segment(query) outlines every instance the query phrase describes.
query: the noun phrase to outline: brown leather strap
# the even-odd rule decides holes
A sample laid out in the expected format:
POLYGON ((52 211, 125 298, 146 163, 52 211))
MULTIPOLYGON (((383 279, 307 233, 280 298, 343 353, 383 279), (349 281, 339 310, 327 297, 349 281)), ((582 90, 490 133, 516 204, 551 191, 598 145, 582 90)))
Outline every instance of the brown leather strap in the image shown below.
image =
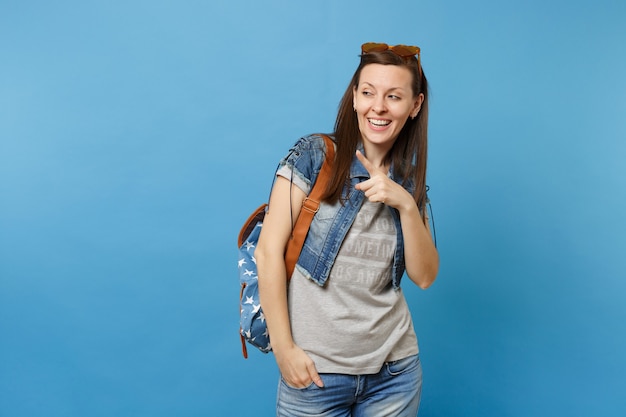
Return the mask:
POLYGON ((311 223, 315 214, 318 210, 322 196, 326 190, 328 182, 330 181, 335 154, 334 142, 326 135, 322 135, 326 145, 326 157, 316 181, 309 195, 304 201, 300 212, 288 243, 285 256, 285 260, 287 276, 287 281, 290 280, 301 252, 303 245, 311 223))
MULTIPOLYGON (((319 207, 321 198, 327 187, 328 182, 330 181, 335 154, 334 142, 326 135, 321 134, 325 141, 326 149, 326 157, 316 181, 309 195, 304 201, 302 207, 286 249, 285 260, 287 275, 287 282, 289 282, 298 259, 309 228, 313 218, 319 207)), ((258 220, 263 220, 267 204, 263 204, 252 213, 242 228, 238 237, 238 246, 240 247, 247 238, 253 228, 256 224, 258 220)), ((248 358, 247 348, 245 339, 240 330, 240 337, 242 345, 242 351, 244 358, 248 358)), ((240 299, 240 303, 243 296, 245 285, 241 287, 240 299)))

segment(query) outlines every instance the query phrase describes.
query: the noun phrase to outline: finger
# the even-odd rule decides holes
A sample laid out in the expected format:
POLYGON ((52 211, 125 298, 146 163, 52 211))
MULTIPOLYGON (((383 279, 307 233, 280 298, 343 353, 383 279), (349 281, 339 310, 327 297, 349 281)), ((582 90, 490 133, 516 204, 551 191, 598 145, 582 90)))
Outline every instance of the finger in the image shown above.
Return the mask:
POLYGON ((310 364, 308 367, 309 375, 314 383, 319 387, 322 388, 324 385, 322 380, 316 369, 314 364, 310 364))
POLYGON ((356 184, 355 187, 356 189, 364 192, 367 193, 367 191, 371 189, 374 184, 373 183, 370 178, 369 180, 366 180, 356 184))
POLYGON ((356 156, 357 158, 362 164, 371 176, 378 171, 374 165, 366 158, 360 150, 356 150, 356 156))

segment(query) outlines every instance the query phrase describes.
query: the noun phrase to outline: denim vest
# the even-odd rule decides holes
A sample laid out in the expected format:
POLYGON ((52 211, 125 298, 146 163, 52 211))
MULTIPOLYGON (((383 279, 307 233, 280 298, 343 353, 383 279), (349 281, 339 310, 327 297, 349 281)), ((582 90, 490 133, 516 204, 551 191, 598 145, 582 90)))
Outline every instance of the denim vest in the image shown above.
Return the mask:
MULTIPOLYGON (((354 189, 356 184, 369 179, 369 174, 355 156, 350 168, 350 181, 343 191, 343 205, 340 200, 332 204, 322 202, 312 222, 296 267, 298 271, 321 286, 325 285, 341 245, 357 214, 365 198, 364 192, 354 189)), ((311 187, 318 175, 325 158, 325 144, 323 138, 317 135, 311 135, 300 139, 291 149, 289 153, 280 163, 279 168, 285 165, 292 169, 294 175, 311 187)), ((397 240, 392 271, 392 284, 394 289, 399 289, 401 279, 405 270, 403 238, 399 215, 396 209, 389 207, 396 228, 397 240)), ((413 193, 413 187, 411 183, 406 189, 409 193, 413 193)), ((392 180, 399 181, 391 175, 392 180)), ((393 172, 393 165, 389 172, 393 172)))

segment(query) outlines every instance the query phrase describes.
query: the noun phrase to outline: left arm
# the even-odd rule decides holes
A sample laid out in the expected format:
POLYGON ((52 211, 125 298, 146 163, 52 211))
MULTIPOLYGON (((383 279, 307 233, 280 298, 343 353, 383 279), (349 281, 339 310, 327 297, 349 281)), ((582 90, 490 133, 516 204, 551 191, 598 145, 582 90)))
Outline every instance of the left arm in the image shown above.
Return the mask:
POLYGON ((364 192, 366 197, 373 202, 381 202, 397 209, 399 213, 404 243, 404 254, 407 276, 422 289, 428 288, 435 280, 439 266, 439 257, 430 233, 429 226, 423 221, 416 203, 412 195, 401 186, 389 178, 383 170, 377 168, 358 151, 357 157, 370 174, 370 179, 358 184, 356 188, 364 192))
POLYGON ((410 279, 423 289, 428 288, 435 280, 439 266, 439 256, 433 242, 428 224, 424 224, 416 203, 412 196, 401 187, 400 188, 410 197, 404 204, 394 207, 399 210, 404 243, 404 252, 406 271, 410 279))

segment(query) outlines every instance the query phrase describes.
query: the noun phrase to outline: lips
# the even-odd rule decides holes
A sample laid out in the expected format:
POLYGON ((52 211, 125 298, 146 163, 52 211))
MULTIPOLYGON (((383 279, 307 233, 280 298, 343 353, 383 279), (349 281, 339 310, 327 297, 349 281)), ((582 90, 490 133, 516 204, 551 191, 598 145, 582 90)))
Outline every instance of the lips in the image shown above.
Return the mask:
POLYGON ((377 127, 379 128, 388 126, 391 122, 390 120, 367 118, 368 121, 372 126, 377 127))

